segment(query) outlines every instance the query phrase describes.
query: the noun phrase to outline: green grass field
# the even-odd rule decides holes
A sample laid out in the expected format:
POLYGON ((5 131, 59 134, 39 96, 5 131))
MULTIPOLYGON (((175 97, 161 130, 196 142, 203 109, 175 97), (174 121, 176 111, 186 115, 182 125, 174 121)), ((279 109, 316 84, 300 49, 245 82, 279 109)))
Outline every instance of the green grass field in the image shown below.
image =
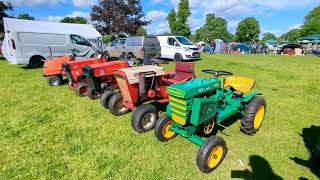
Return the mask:
MULTIPOLYGON (((320 57, 255 56, 203 55, 203 60, 195 62, 198 77, 209 76, 201 73, 201 69, 218 69, 231 71, 238 75, 247 76, 256 79, 255 91, 262 92, 267 100, 267 113, 261 130, 254 136, 243 135, 239 130, 240 122, 237 122, 217 134, 225 139, 228 147, 228 153, 222 164, 212 173, 207 175, 200 172, 194 162, 199 148, 182 137, 178 137, 169 143, 162 143, 156 140, 153 131, 143 134, 138 134, 133 131, 130 124, 131 113, 121 117, 115 117, 101 107, 99 101, 93 101, 87 98, 79 98, 66 85, 59 87, 50 87, 42 76, 42 69, 27 69, 22 66, 10 65, 5 61, 0 61, 0 152, 0 179, 16 178, 21 179, 98 179, 102 178, 111 179, 231 179, 231 174, 237 174, 238 178, 267 179, 278 176, 287 179, 298 179, 302 177, 310 179, 318 179, 309 169, 294 162, 291 158, 297 157, 305 160, 309 159, 309 153, 300 134, 304 128, 320 124, 319 104, 320 94, 320 57), (239 160, 243 161, 244 167, 240 165, 239 160)), ((174 67, 171 62, 167 69, 174 67)))

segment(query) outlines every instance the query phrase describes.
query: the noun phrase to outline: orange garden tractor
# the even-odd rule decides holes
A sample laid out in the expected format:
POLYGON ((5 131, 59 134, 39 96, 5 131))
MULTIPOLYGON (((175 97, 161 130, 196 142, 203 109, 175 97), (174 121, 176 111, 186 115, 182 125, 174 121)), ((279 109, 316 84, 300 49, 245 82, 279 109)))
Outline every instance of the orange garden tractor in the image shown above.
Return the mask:
MULTIPOLYGON (((140 133, 143 133, 153 129, 154 126, 158 117, 158 111, 154 105, 144 103, 154 101, 160 103, 169 103, 169 98, 168 93, 165 91, 170 84, 187 81, 192 79, 195 77, 194 70, 194 64, 182 62, 177 62, 176 65, 175 71, 171 72, 165 72, 164 68, 159 66, 149 65, 118 70, 114 73, 121 93, 115 93, 111 91, 106 91, 101 98, 101 104, 106 108, 108 108, 111 113, 117 116, 123 115, 132 110, 134 111, 131 119, 131 123, 134 130, 140 133)), ((159 60, 152 60, 157 64, 167 63, 167 62, 159 60)))
POLYGON ((196 162, 199 169, 205 173, 210 173, 220 165, 226 155, 227 151, 226 142, 220 137, 212 134, 214 129, 217 125, 223 127, 220 123, 230 121, 230 117, 242 116, 241 125, 241 131, 246 134, 251 135, 255 134, 261 127, 266 111, 266 100, 257 93, 250 92, 256 82, 252 79, 244 77, 231 76, 233 73, 219 70, 204 70, 203 72, 211 74, 215 77, 211 78, 199 78, 184 83, 174 84, 167 88, 167 92, 169 96, 170 101, 164 116, 160 117, 155 126, 155 135, 158 140, 164 142, 168 141, 179 135, 187 139, 200 147, 197 155, 196 162), (224 78, 218 78, 221 76, 228 76, 224 78))
POLYGON ((103 63, 108 61, 108 54, 106 53, 102 53, 95 58, 73 61, 66 62, 62 64, 62 70, 63 74, 65 74, 68 80, 68 85, 70 89, 75 90, 76 90, 77 95, 82 96, 80 97, 86 96, 87 92, 87 81, 85 76, 83 73, 82 68, 87 65, 98 64, 103 63))
POLYGON ((63 56, 49 59, 44 62, 43 71, 44 77, 47 77, 48 83, 51 86, 58 86, 62 84, 64 72, 62 72, 61 67, 63 63, 67 62, 74 61, 76 56, 78 55, 76 54, 80 52, 75 49, 72 49, 72 55, 70 56, 63 56))
POLYGON ((119 60, 121 61, 104 62, 106 63, 88 65, 83 67, 83 74, 85 75, 87 82, 88 87, 87 96, 92 99, 94 100, 100 98, 101 94, 102 94, 107 91, 113 92, 114 90, 118 89, 117 82, 114 75, 115 70, 129 67, 129 65, 127 61, 123 61, 119 60))

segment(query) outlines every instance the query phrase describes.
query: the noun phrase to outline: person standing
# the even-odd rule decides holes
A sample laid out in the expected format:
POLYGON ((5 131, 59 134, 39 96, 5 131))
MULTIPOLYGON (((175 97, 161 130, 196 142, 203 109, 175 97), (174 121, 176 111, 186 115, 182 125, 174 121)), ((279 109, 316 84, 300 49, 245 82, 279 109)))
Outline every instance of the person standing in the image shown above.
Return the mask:
POLYGON ((210 52, 212 55, 215 51, 215 47, 216 47, 215 41, 211 41, 210 44, 210 52))

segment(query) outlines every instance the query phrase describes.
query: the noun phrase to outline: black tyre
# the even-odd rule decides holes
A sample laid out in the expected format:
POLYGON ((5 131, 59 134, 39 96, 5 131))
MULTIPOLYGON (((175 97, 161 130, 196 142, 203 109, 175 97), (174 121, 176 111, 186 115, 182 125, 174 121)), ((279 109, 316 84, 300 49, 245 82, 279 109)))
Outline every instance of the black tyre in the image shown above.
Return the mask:
POLYGON ((101 94, 100 94, 94 90, 93 90, 89 88, 88 87, 87 95, 90 99, 95 100, 99 99, 101 96, 101 94))
POLYGON ((103 107, 107 109, 108 109, 108 104, 110 99, 115 93, 112 91, 107 91, 103 93, 100 99, 100 102, 103 107))
POLYGON ((76 88, 76 93, 78 96, 83 97, 87 96, 88 88, 87 83, 80 83, 76 88))
POLYGON ((243 117, 241 121, 241 131, 246 134, 248 135, 252 135, 256 133, 260 128, 262 124, 265 115, 266 109, 266 101, 264 98, 257 96, 256 96, 246 105, 243 117))
POLYGON ((45 58, 44 58, 41 56, 34 56, 29 60, 29 64, 28 67, 31 68, 39 68, 43 67, 45 58))
POLYGON ((108 108, 111 113, 116 116, 120 116, 125 114, 129 112, 130 110, 130 109, 124 106, 123 103, 123 98, 121 94, 119 93, 115 93, 110 99, 108 104, 108 108))
POLYGON ((174 60, 178 62, 184 61, 183 60, 183 58, 181 54, 177 53, 176 55, 175 53, 174 60))
POLYGON ((68 84, 69 89, 74 90, 74 88, 73 83, 69 81, 68 84))
POLYGON ((216 136, 210 136, 206 141, 201 147, 197 155, 196 162, 197 166, 201 171, 205 173, 209 173, 216 169, 221 163, 224 159, 227 153, 227 149, 225 141, 220 137, 216 136))
POLYGON ((158 117, 158 112, 156 108, 152 105, 148 104, 144 104, 144 105, 139 106, 133 113, 131 120, 131 124, 133 129, 137 132, 140 133, 144 133, 153 129, 157 121, 158 117))
POLYGON ((166 116, 162 116, 157 120, 154 131, 155 132, 155 136, 158 140, 162 142, 166 142, 171 140, 174 139, 177 135, 177 133, 173 131, 170 130, 171 122, 172 124, 173 120, 165 115, 166 116))
POLYGON ((62 83, 62 77, 57 75, 54 75, 47 78, 48 81, 48 84, 51 86, 60 86, 62 83))

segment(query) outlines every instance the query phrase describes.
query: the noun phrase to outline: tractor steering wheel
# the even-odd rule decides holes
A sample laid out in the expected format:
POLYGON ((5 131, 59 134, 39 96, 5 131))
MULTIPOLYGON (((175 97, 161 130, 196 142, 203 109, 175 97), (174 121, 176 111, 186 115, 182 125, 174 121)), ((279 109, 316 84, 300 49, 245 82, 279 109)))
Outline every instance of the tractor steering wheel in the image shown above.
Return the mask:
POLYGON ((227 71, 217 70, 202 70, 202 72, 206 73, 211 74, 216 77, 223 76, 229 76, 234 74, 232 73, 227 71))
POLYGON ((170 64, 168 62, 163 60, 157 59, 151 59, 151 60, 153 63, 154 66, 155 64, 159 66, 161 64, 170 64))

